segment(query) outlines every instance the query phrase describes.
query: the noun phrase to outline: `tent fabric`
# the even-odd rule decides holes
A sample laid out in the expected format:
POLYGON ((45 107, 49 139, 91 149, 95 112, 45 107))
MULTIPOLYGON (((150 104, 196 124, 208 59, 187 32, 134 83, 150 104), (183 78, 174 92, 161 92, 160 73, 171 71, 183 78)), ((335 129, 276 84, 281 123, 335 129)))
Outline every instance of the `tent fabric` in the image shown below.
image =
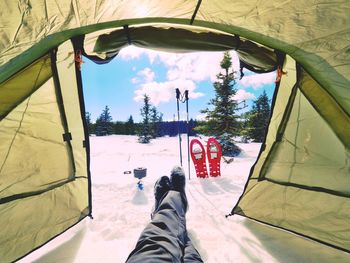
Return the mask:
POLYGON ((20 0, 16 1, 5 0, 0 2, 0 26, 0 224, 5 230, 0 233, 0 254, 12 261, 40 246, 91 213, 91 189, 89 165, 89 143, 86 128, 80 72, 76 57, 81 52, 105 60, 112 58, 125 46, 130 44, 161 50, 178 52, 198 50, 237 50, 242 65, 256 72, 267 72, 282 66, 285 74, 276 86, 271 117, 266 138, 242 195, 232 212, 304 235, 349 252, 350 232, 346 227, 349 220, 350 126, 350 2, 297 0, 293 1, 231 1, 227 0, 201 1, 168 0, 132 1, 111 0, 89 1, 20 0), (76 43, 78 38, 85 38, 83 48, 76 43), (6 227, 10 219, 12 228, 6 227))
MULTIPOLYGON (((279 132, 283 123, 282 122, 286 113, 286 109, 288 108, 288 104, 293 96, 293 89, 295 89, 296 81, 297 77, 296 68, 296 64, 294 60, 290 57, 286 55, 285 63, 283 69, 287 74, 283 76, 279 84, 276 88, 277 89, 276 96, 274 99, 273 111, 267 133, 266 139, 263 144, 262 149, 255 164, 254 165, 250 175, 251 179, 258 179, 261 170, 268 156, 272 149, 277 137, 280 137, 279 132)), ((248 186, 247 190, 250 188, 248 186)))
POLYGON ((87 164, 87 150, 85 142, 85 133, 82 121, 75 67, 73 45, 69 42, 61 45, 58 50, 44 56, 37 61, 2 84, 1 89, 3 102, 7 98, 8 104, 4 103, 3 118, 0 123, 0 224, 3 229, 0 234, 0 262, 10 262, 40 246, 78 222, 91 213, 89 190, 89 174, 87 164), (63 135, 69 133, 72 140, 65 140, 63 135))
POLYGON ((347 152, 344 146, 299 90, 298 89, 294 102, 282 139, 274 145, 274 148, 267 163, 266 168, 260 175, 259 179, 270 179, 277 182, 294 184, 312 188, 320 188, 338 192, 350 198, 350 178, 347 167, 347 152), (320 143, 326 140, 328 143, 320 143))
POLYGON ((249 190, 236 208, 235 213, 251 218, 264 223, 282 228, 302 235, 341 249, 348 252, 350 246, 348 225, 350 208, 348 198, 317 191, 312 191, 298 187, 294 187, 287 185, 278 184, 265 180, 255 184, 254 188, 249 190))
POLYGON ((1 200, 10 196, 28 192, 39 191, 46 188, 50 185, 59 183, 70 178, 73 175, 72 164, 68 156, 68 149, 67 144, 63 142, 62 137, 64 130, 61 120, 60 112, 57 104, 56 94, 52 79, 49 80, 29 98, 16 107, 7 117, 0 122, 0 127, 1 171, 0 169, 1 181, 0 196, 1 200))
POLYGON ((86 179, 81 178, 74 181, 69 182, 60 187, 55 188, 51 191, 47 191, 39 195, 29 196, 31 197, 15 200, 1 205, 0 210, 1 214, 6 216, 0 216, 0 224, 2 228, 0 235, 1 244, 0 248, 1 262, 11 262, 40 246, 64 231, 84 218, 89 212, 86 206, 87 201, 86 190, 88 188, 86 179))
POLYGON ((72 139, 70 143, 72 144, 75 167, 75 176, 78 177, 80 176, 87 177, 86 150, 84 146, 85 136, 82 117, 81 114, 79 101, 78 84, 76 80, 76 74, 75 63, 72 63, 75 59, 72 42, 68 40, 59 47, 57 55, 57 67, 59 78, 63 101, 64 103, 67 122, 72 139))
POLYGON ((129 27, 126 29, 113 31, 108 34, 101 34, 96 40, 93 51, 97 53, 110 53, 114 54, 120 51, 121 48, 131 44, 140 47, 145 47, 162 51, 190 52, 193 51, 215 51, 236 50, 240 59, 253 68, 257 70, 267 72, 276 70, 277 61, 277 57, 273 50, 258 45, 250 41, 242 39, 235 35, 230 35, 212 31, 196 28, 190 30, 181 28, 146 26, 144 27, 129 27))
POLYGON ((303 75, 301 79, 302 82, 300 86, 301 91, 304 95, 310 102, 316 110, 328 124, 328 125, 332 127, 334 132, 345 145, 349 150, 350 146, 350 139, 349 135, 350 125, 350 117, 338 104, 317 82, 315 82, 309 74, 303 70, 302 70, 301 74, 303 75))
POLYGON ((87 208, 86 180, 78 179, 79 183, 72 178, 73 172, 68 146, 62 139, 63 128, 59 109, 56 102, 56 94, 52 79, 51 79, 18 106, 0 122, 1 179, 0 190, 0 224, 2 228, 0 235, 0 248, 1 262, 10 262, 42 244, 78 221, 87 208))
MULTIPOLYGON (((259 221, 286 229, 349 251, 349 231, 344 223, 350 221, 349 204, 350 190, 349 149, 346 145, 346 141, 336 134, 336 128, 332 129, 327 119, 322 117, 312 103, 318 103, 313 100, 308 100, 302 91, 313 89, 312 97, 320 93, 320 86, 304 72, 302 68, 294 66, 294 71, 290 58, 287 59, 284 71, 288 72, 286 78, 283 78, 278 92, 290 93, 282 107, 283 100, 277 97, 270 123, 265 145, 265 149, 261 154, 251 174, 243 195, 234 208, 233 213, 242 215, 259 221), (297 79, 294 86, 286 85, 291 79, 297 79), (285 86, 284 92, 280 89, 285 86), (279 123, 278 127, 273 125, 279 123)), ((329 101, 324 107, 322 111, 333 107, 329 101)), ((316 99, 324 99, 319 94, 316 99)), ((345 126, 350 123, 343 122, 345 126)), ((341 119, 341 114, 337 116, 341 119)), ((319 103, 315 105, 323 105, 319 103)))
MULTIPOLYGON (((289 54, 303 66, 307 72, 333 96, 347 113, 350 111, 349 91, 347 87, 349 83, 349 44, 350 36, 349 19, 350 3, 346 1, 341 3, 317 1, 311 4, 308 0, 288 1, 271 1, 264 3, 253 1, 226 1, 203 1, 200 5, 192 25, 223 31, 227 33, 236 34, 274 49, 277 49, 289 54)), ((76 35, 89 33, 101 29, 136 24, 162 23, 183 24, 190 25, 192 18, 197 6, 197 1, 157 1, 153 0, 143 4, 136 1, 101 0, 97 3, 86 1, 51 1, 44 0, 31 3, 24 1, 17 2, 13 1, 4 1, 0 3, 0 9, 9 11, 0 17, 0 23, 3 27, 0 45, 0 83, 9 77, 16 71, 32 62, 36 58, 55 46, 76 35)))
POLYGON ((114 31, 108 34, 103 34, 98 37, 94 49, 95 52, 99 52, 107 50, 120 50, 121 48, 131 44, 140 47, 144 47, 157 49, 160 51, 176 50, 176 52, 185 52, 202 50, 205 51, 220 51, 233 49, 238 46, 239 40, 236 40, 233 35, 212 32, 202 29, 197 31, 195 29, 188 30, 179 28, 167 27, 144 26, 142 27, 126 27, 123 29, 114 31))
POLYGON ((25 99, 32 93, 41 86, 52 76, 51 69, 51 61, 49 55, 46 55, 41 58, 35 61, 30 65, 7 80, 0 84, 0 120, 4 118, 7 114, 25 99), (24 85, 19 86, 17 83, 23 83, 24 85))

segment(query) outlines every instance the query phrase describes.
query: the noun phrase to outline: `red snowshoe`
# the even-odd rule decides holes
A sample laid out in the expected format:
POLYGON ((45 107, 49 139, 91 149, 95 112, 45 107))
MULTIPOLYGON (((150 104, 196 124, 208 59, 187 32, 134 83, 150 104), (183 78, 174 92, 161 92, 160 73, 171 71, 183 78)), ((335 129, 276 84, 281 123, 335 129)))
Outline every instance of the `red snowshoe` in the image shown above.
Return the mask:
POLYGON ((203 178, 207 178, 208 174, 206 164, 206 158, 204 146, 202 144, 198 139, 192 139, 190 145, 190 151, 191 157, 195 167, 197 177, 203 178))
POLYGON ((220 165, 222 153, 221 147, 217 140, 214 138, 209 138, 207 144, 207 156, 209 164, 209 170, 210 176, 215 177, 216 177, 221 175, 220 170, 220 165))

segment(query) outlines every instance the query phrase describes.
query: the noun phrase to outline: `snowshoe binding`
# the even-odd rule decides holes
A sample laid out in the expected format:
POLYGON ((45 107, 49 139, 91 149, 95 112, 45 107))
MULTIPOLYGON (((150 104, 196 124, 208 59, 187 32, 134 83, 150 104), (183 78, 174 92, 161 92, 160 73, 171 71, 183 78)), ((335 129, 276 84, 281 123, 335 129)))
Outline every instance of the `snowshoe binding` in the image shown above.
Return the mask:
POLYGON ((209 172, 211 177, 216 177, 221 175, 220 170, 220 165, 222 153, 221 147, 217 140, 214 138, 209 138, 207 144, 207 156, 209 164, 209 172))

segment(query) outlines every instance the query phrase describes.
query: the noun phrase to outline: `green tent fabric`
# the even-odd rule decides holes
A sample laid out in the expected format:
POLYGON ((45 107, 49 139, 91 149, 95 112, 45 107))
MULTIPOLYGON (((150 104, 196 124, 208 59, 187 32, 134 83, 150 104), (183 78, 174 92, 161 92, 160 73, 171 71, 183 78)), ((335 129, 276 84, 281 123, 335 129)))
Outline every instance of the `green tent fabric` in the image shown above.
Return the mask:
POLYGON ((85 114, 79 62, 75 61, 81 53, 99 62, 113 58, 120 49, 130 44, 160 50, 176 52, 188 52, 196 50, 236 50, 243 66, 257 72, 268 72, 279 68, 287 73, 277 85, 268 132, 257 161, 252 168, 245 190, 232 212, 297 233, 349 252, 350 248, 350 232, 347 226, 350 219, 350 10, 350 2, 297 0, 293 1, 185 1, 181 0, 161 1, 129 1, 113 0, 87 1, 20 0, 16 1, 5 0, 0 2, 0 123, 0 227, 0 261, 6 262, 15 260, 42 245, 92 213, 89 162, 89 140, 86 131, 85 114))

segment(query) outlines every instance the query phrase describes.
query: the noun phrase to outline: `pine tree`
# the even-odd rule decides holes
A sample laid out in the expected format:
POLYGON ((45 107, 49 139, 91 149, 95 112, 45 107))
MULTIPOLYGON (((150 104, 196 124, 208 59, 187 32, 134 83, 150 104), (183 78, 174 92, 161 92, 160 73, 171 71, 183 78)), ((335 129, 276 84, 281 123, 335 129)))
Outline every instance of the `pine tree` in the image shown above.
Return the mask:
POLYGON ((248 143, 249 137, 249 120, 250 112, 248 111, 249 112, 244 112, 241 116, 241 126, 240 131, 241 141, 244 143, 248 143))
POLYGON ((116 121, 113 126, 114 126, 114 134, 127 134, 126 131, 126 123, 125 123, 121 121, 116 121))
POLYGON ((241 109, 238 103, 234 98, 237 91, 234 87, 235 83, 235 73, 232 69, 231 55, 226 51, 220 65, 224 72, 217 75, 217 80, 213 84, 215 92, 215 97, 207 104, 213 108, 211 109, 207 108, 200 112, 205 114, 206 122, 203 122, 201 126, 197 127, 196 130, 201 133, 217 137, 222 147, 224 156, 236 156, 241 150, 233 143, 233 137, 238 136, 239 132, 240 124, 238 120, 239 117, 236 112, 241 109))
POLYGON ((135 125, 132 115, 130 115, 130 116, 125 124, 125 128, 127 136, 128 135, 134 135, 135 133, 135 125))
POLYGON ((255 142, 262 142, 264 139, 266 134, 265 134, 270 117, 271 111, 270 106, 269 99, 265 91, 265 89, 262 94, 253 102, 252 110, 248 112, 247 129, 247 136, 255 142))
POLYGON ((96 121, 96 135, 98 136, 102 136, 109 135, 113 133, 113 128, 112 117, 108 106, 105 106, 105 108, 101 114, 96 121))
POLYGON ((143 118, 141 126, 141 131, 139 134, 139 142, 144 143, 149 143, 150 139, 153 138, 159 137, 161 135, 160 126, 161 121, 162 123, 162 118, 163 114, 159 112, 158 112, 157 108, 150 103, 150 99, 148 95, 144 94, 144 104, 142 108, 141 109, 141 115, 143 118))
POLYGON ((85 117, 87 125, 89 135, 94 133, 94 126, 92 122, 91 121, 91 113, 87 112, 85 113, 85 117))
POLYGON ((151 128, 150 124, 151 114, 151 107, 150 100, 149 96, 145 94, 144 97, 144 104, 140 111, 143 119, 142 120, 142 124, 141 131, 139 135, 139 142, 144 143, 149 143, 151 138, 151 128))
POLYGON ((151 130, 150 133, 153 139, 160 136, 160 125, 159 125, 162 120, 163 114, 159 112, 155 106, 152 106, 151 108, 150 125, 151 130))

